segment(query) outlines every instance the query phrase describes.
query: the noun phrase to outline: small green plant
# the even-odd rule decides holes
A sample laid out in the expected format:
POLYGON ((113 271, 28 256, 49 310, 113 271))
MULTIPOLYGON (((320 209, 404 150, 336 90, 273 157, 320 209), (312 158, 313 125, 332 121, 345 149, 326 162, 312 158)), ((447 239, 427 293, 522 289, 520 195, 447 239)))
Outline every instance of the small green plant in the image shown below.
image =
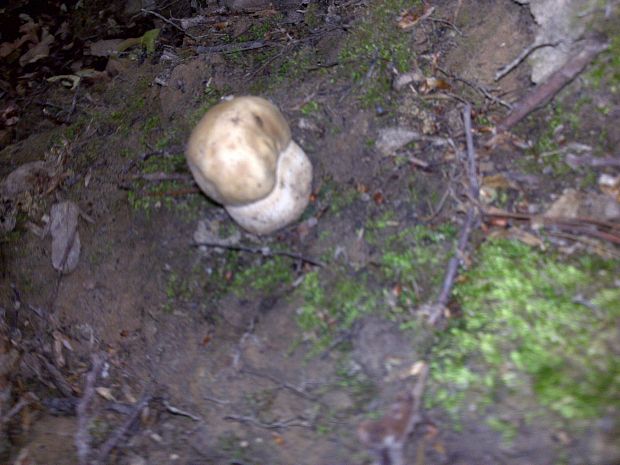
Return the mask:
POLYGON ((314 101, 315 100, 310 100, 303 105, 300 110, 303 115, 305 116, 309 116, 313 114, 318 112, 320 107, 319 106, 318 102, 314 101))
POLYGON ((345 362, 340 365, 336 373, 336 387, 345 390, 355 403, 353 409, 365 408, 377 393, 377 388, 374 383, 361 372, 359 371, 352 372, 345 362))
POLYGON ((380 262, 382 277, 397 288, 396 299, 392 306, 392 313, 403 313, 431 297, 442 279, 442 269, 450 254, 452 249, 445 244, 452 244, 456 231, 454 227, 448 224, 439 226, 433 229, 420 225, 406 228, 402 228, 394 219, 394 213, 387 211, 375 220, 368 223, 367 228, 367 235, 369 242, 378 246, 383 250, 380 262))
POLYGON ((192 295, 192 290, 188 280, 183 278, 175 272, 171 272, 168 276, 168 278, 165 289, 166 299, 163 308, 165 312, 170 313, 174 311, 175 306, 182 302, 190 299, 192 295))
POLYGON ((245 442, 233 432, 227 432, 219 436, 216 444, 213 448, 217 451, 224 454, 231 459, 237 461, 244 463, 250 463, 251 452, 249 449, 249 443, 245 442))
POLYGON ((311 29, 318 27, 321 23, 321 19, 319 15, 319 7, 318 3, 310 3, 306 8, 304 15, 304 21, 307 26, 311 29))
POLYGON ((604 82, 608 83, 610 89, 613 93, 617 93, 620 88, 620 31, 616 30, 611 39, 609 48, 597 59, 588 74, 593 86, 597 89, 601 87, 604 82))
POLYGON ((270 294, 281 288, 291 284, 294 276, 292 267, 291 260, 285 257, 276 256, 266 259, 257 265, 251 266, 244 269, 235 274, 231 286, 231 291, 239 296, 247 296, 249 292, 257 292, 266 295, 270 294))
POLYGON ((149 132, 155 129, 160 126, 160 120, 159 116, 151 116, 144 122, 143 127, 143 131, 145 132, 149 132))
POLYGON ((350 327, 361 316, 371 311, 376 305, 378 296, 371 291, 366 284, 364 274, 354 278, 341 274, 330 280, 316 271, 305 274, 304 280, 298 290, 304 302, 298 312, 297 319, 298 324, 307 337, 316 343, 311 355, 318 353, 331 343, 335 334, 350 327))

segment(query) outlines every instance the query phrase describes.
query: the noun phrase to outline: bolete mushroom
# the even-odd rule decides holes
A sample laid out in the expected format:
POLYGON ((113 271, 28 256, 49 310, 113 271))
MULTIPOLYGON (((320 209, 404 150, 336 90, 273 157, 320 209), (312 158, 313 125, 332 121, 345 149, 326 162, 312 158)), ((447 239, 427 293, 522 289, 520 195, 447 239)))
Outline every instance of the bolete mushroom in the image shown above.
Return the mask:
POLYGON ((199 186, 206 195, 224 206, 232 218, 244 229, 257 234, 268 234, 286 226, 299 218, 308 204, 311 190, 312 166, 304 151, 292 140, 290 129, 281 112, 270 102, 260 97, 242 96, 217 104, 206 113, 193 131, 186 149, 186 157, 192 173, 199 186))

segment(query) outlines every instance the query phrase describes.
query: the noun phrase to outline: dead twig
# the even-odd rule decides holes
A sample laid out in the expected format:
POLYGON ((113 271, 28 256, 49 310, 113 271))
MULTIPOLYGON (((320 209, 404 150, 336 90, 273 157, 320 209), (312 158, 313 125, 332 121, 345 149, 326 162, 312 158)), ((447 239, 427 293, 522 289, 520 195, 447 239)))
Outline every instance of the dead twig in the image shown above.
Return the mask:
POLYGON ((56 387, 65 397, 69 398, 73 397, 73 391, 70 385, 62 374, 45 356, 39 355, 39 359, 43 362, 48 372, 52 377, 53 382, 56 387))
POLYGON ((282 381, 271 375, 266 373, 260 372, 245 368, 244 368, 239 371, 243 373, 261 378, 267 379, 282 388, 286 389, 303 398, 309 400, 313 401, 317 401, 317 399, 309 394, 302 388, 298 387, 287 382, 282 381))
POLYGON ((196 46, 196 52, 200 54, 218 53, 222 53, 226 54, 231 53, 255 50, 260 48, 276 46, 277 43, 263 40, 255 40, 253 41, 249 41, 230 44, 225 44, 210 46, 196 46))
POLYGON ((495 82, 501 79, 513 70, 524 60, 532 53, 537 49, 549 46, 557 46, 557 42, 552 43, 535 43, 531 45, 521 52, 514 60, 500 68, 496 73, 494 78, 495 82))
POLYGON ((543 227, 549 229, 556 229, 570 233, 578 233, 610 242, 616 244, 620 244, 620 224, 602 221, 591 218, 578 217, 574 218, 539 216, 522 213, 514 213, 506 211, 493 209, 493 211, 483 211, 483 215, 488 218, 493 218, 510 219, 527 222, 532 226, 543 227))
POLYGON ((463 34, 462 32, 455 24, 448 20, 431 16, 431 17, 428 18, 430 21, 449 26, 452 29, 459 35, 462 36, 463 34))
POLYGON ((72 99, 72 104, 70 109, 67 115, 67 119, 69 120, 75 111, 77 104, 78 95, 80 88, 80 84, 78 80, 78 83, 75 89, 74 95, 72 99))
POLYGON ((184 151, 184 147, 181 145, 173 145, 169 147, 162 149, 156 149, 151 146, 147 144, 149 151, 144 153, 140 156, 140 160, 143 161, 149 160, 148 159, 153 156, 157 156, 161 155, 166 157, 171 156, 175 154, 182 154, 184 151))
POLYGON ((422 221, 427 223, 431 221, 437 217, 443 208, 451 192, 451 186, 449 185, 442 196, 436 207, 434 208, 429 204, 431 211, 431 215, 421 218, 422 221))
MULTIPOLYGON (((485 87, 479 84, 470 81, 461 77, 452 74, 445 70, 440 67, 436 68, 443 74, 451 79, 462 82, 476 91, 486 98, 508 109, 512 109, 512 105, 504 100, 494 95, 485 87)), ((460 97, 452 94, 447 94, 454 98, 456 98, 464 103, 468 103, 460 97)))
POLYGON ((193 179, 191 175, 182 173, 172 173, 157 172, 153 173, 144 173, 133 175, 131 179, 139 179, 152 182, 175 181, 193 182, 193 179))
POLYGON ((225 244, 210 242, 196 242, 194 246, 202 246, 216 248, 221 248, 230 250, 262 255, 266 257, 285 256, 318 267, 324 267, 323 263, 319 261, 294 252, 282 251, 274 251, 267 247, 256 248, 239 245, 225 244))
POLYGON ((145 14, 149 14, 154 16, 160 19, 166 23, 172 26, 176 29, 180 31, 188 37, 194 41, 198 42, 198 38, 197 38, 188 32, 186 30, 169 19, 154 11, 149 10, 142 8, 141 12, 145 14))
POLYGON ((609 43, 603 43, 596 41, 589 41, 577 55, 569 59, 562 67, 551 74, 545 82, 537 86, 524 97, 519 103, 515 105, 511 113, 506 117, 497 125, 496 130, 497 134, 510 129, 536 109, 544 105, 550 100, 565 86, 569 83, 587 67, 598 55, 609 47, 609 43))
POLYGON ((312 426, 309 422, 303 419, 295 418, 273 422, 274 423, 265 423, 252 416, 234 415, 226 415, 223 420, 235 421, 243 423, 248 423, 262 428, 271 430, 274 429, 281 429, 291 427, 296 427, 311 428, 312 426))
POLYGON ((388 412, 378 420, 362 422, 357 429, 357 435, 359 439, 377 459, 374 463, 384 465, 406 465, 403 454, 404 448, 409 436, 422 420, 421 410, 422 406, 422 398, 425 388, 428 375, 428 364, 421 362, 417 380, 411 391, 392 404, 388 412))
POLYGON ((479 185, 476 172, 475 151, 473 141, 471 121, 471 105, 466 105, 463 111, 467 150, 467 171, 470 187, 469 197, 470 195, 472 204, 467 209, 466 217, 460 232, 456 250, 454 255, 448 263, 441 290, 439 296, 434 304, 430 305, 425 311, 428 315, 429 323, 433 325, 437 325, 445 315, 448 302, 453 289, 459 266, 465 255, 465 250, 468 244, 471 233, 477 218, 477 208, 479 192, 479 185))
POLYGON ((11 418, 18 414, 22 409, 31 404, 39 400, 35 394, 28 392, 20 398, 18 402, 0 419, 0 425, 5 424, 11 420, 11 418))
POLYGON ((471 120, 471 105, 466 105, 463 111, 464 128, 465 132, 467 153, 467 173, 469 180, 470 192, 471 200, 477 204, 479 199, 479 184, 477 174, 473 136, 471 120))
POLYGON ((535 221, 544 225, 551 225, 559 223, 563 223, 571 225, 587 224, 592 225, 612 231, 616 230, 620 230, 620 224, 612 222, 604 221, 588 217, 558 217, 540 216, 524 213, 516 213, 494 208, 492 210, 482 211, 485 216, 504 218, 510 218, 518 220, 535 221))
POLYGON ((165 408, 171 413, 175 415, 184 416, 190 418, 195 421, 201 421, 203 420, 199 417, 188 412, 178 408, 172 405, 166 400, 164 399, 162 402, 165 408))
POLYGON ((152 197, 183 197, 189 195, 197 194, 201 193, 200 189, 196 187, 192 188, 188 188, 172 190, 165 191, 151 192, 141 192, 141 195, 152 197))
POLYGON ((601 167, 620 167, 620 156, 599 157, 587 156, 579 156, 570 154, 566 156, 565 160, 568 165, 572 167, 580 166, 601 167))
POLYGON ((226 405, 231 403, 231 401, 229 400, 225 400, 219 399, 209 396, 203 396, 203 399, 214 403, 218 405, 226 405))
POLYGON ((108 438, 99 449, 94 463, 98 465, 102 465, 106 463, 106 459, 113 449, 122 441, 136 421, 137 421, 141 413, 148 405, 152 398, 148 387, 134 407, 132 411, 125 420, 108 438))
POLYGON ((86 376, 85 384, 82 396, 77 405, 76 411, 77 417, 77 429, 74 440, 80 465, 90 465, 91 441, 89 430, 91 416, 88 412, 88 408, 92 401, 95 395, 95 383, 103 366, 104 358, 98 354, 92 355, 92 365, 91 369, 86 376))

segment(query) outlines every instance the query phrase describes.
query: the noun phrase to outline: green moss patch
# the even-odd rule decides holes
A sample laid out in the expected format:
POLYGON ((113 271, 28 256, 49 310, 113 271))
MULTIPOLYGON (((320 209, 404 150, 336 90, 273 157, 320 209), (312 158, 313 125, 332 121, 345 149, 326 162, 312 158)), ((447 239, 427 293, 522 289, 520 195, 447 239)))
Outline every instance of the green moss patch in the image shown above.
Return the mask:
POLYGON ((350 277, 345 273, 338 273, 334 276, 321 275, 316 270, 307 274, 299 288, 299 292, 304 302, 298 313, 297 321, 307 339, 313 340, 315 344, 313 355, 329 346, 339 331, 350 328, 353 322, 376 307, 377 295, 368 288, 365 281, 366 276, 362 274, 355 277, 350 277))
POLYGON ((384 104, 391 85, 392 74, 389 67, 393 67, 400 72, 408 71, 414 58, 410 42, 411 35, 397 28, 397 17, 402 10, 413 7, 420 2, 403 0, 383 0, 376 2, 372 2, 361 21, 353 28, 340 53, 341 70, 351 79, 358 84, 364 81, 364 89, 360 97, 361 102, 368 107, 377 104, 384 104))
POLYGON ((434 394, 434 402, 454 413, 464 410, 464 402, 481 407, 517 397, 523 410, 532 400, 565 419, 595 418, 607 406, 620 406, 620 363, 617 340, 620 317, 620 289, 615 281, 620 270, 620 263, 590 257, 568 262, 516 242, 499 240, 486 242, 481 248, 475 266, 466 273, 455 291, 464 316, 452 323, 434 352, 433 375, 440 387, 434 394))

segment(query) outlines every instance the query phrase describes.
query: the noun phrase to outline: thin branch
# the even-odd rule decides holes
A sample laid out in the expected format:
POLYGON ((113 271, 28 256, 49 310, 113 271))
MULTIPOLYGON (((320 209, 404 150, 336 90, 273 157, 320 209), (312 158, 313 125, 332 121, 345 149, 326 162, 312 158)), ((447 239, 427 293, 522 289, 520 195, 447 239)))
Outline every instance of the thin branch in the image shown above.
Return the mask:
POLYGON ((219 53, 232 53, 253 50, 266 47, 271 47, 276 45, 277 43, 263 40, 256 40, 252 41, 248 41, 239 43, 215 45, 213 46, 196 46, 196 52, 200 54, 219 53))
POLYGON ((484 216, 492 218, 509 218, 524 221, 553 230, 554 228, 564 232, 577 233, 585 235, 620 245, 620 225, 614 223, 602 221, 590 218, 574 218, 539 216, 520 213, 514 213, 500 210, 498 211, 483 211, 484 216))
POLYGON ((115 447, 121 442, 135 422, 137 421, 141 413, 148 405, 152 398, 147 388, 140 399, 134 407, 132 412, 120 426, 113 432, 99 449, 95 462, 95 464, 105 464, 108 456, 115 447))
MULTIPOLYGON (((454 256, 449 260, 443 282, 442 289, 436 302, 427 309, 430 324, 435 325, 439 323, 444 315, 446 307, 453 289, 459 266, 464 256, 469 239, 477 217, 476 213, 477 207, 472 204, 467 210, 466 217, 460 232, 456 250, 454 256)), ((479 185, 476 172, 475 151, 473 141, 471 121, 471 105, 466 105, 463 111, 463 117, 465 130, 467 149, 467 170, 470 186, 470 192, 471 202, 478 204, 479 190, 479 185)))
POLYGON ((620 156, 599 157, 585 156, 587 155, 581 156, 570 154, 565 157, 566 163, 573 168, 577 166, 604 167, 620 167, 620 156))
POLYGON ((24 408, 32 403, 38 401, 38 398, 32 393, 28 392, 23 396, 20 399, 0 420, 0 425, 6 424, 10 419, 16 415, 24 408))
POLYGON ((221 248, 230 250, 262 255, 266 257, 283 256, 289 257, 317 267, 324 267, 323 263, 312 258, 309 258, 300 254, 286 251, 273 251, 268 247, 256 248, 239 245, 232 245, 210 242, 197 242, 193 245, 217 248, 221 248))
MULTIPOLYGON (((450 73, 446 70, 440 67, 436 68, 443 74, 448 77, 455 80, 459 81, 465 84, 481 94, 486 98, 508 109, 513 109, 511 104, 492 94, 486 87, 450 73)), ((448 94, 459 100, 464 101, 461 97, 454 95, 448 94)), ((462 102, 466 104, 468 102, 462 102)))
POLYGON ((532 53, 537 49, 549 46, 558 46, 558 41, 553 43, 535 43, 531 45, 524 50, 515 59, 498 70, 495 75, 494 80, 497 81, 501 79, 509 73, 514 69, 524 60, 532 53))
POLYGON ((471 120, 471 105, 466 105, 463 111, 464 128, 465 132, 467 153, 467 172, 469 180, 471 197, 477 204, 479 197, 479 184, 477 176, 476 167, 475 153, 471 120))
POLYGON ((80 88, 80 83, 78 80, 78 83, 75 89, 74 95, 72 99, 72 104, 67 116, 67 119, 70 119, 74 112, 76 108, 77 104, 78 95, 80 88))
POLYGON ((177 415, 184 416, 190 418, 195 421, 201 421, 203 420, 199 417, 188 412, 178 408, 172 405, 166 400, 164 399, 162 402, 164 406, 171 413, 177 415))
POLYGON ((90 465, 90 460, 91 449, 90 445, 91 441, 89 430, 91 416, 88 412, 88 408, 95 394, 95 382, 102 368, 104 359, 99 353, 92 356, 92 367, 86 377, 83 395, 79 401, 76 409, 77 417, 77 430, 75 434, 75 444, 80 465, 90 465))
MULTIPOLYGON (((441 291, 436 303, 442 310, 446 307, 450 297, 459 266, 463 257, 465 248, 468 242, 473 226, 475 218, 475 207, 469 207, 466 216, 465 221, 462 227, 459 238, 456 252, 449 262, 444 279, 441 291)), ((435 325, 441 317, 441 313, 437 315, 431 315, 430 322, 435 325)))
POLYGON ((131 179, 139 179, 152 182, 175 181, 193 182, 193 179, 191 175, 182 173, 174 173, 157 172, 153 173, 144 173, 133 175, 131 179))
POLYGON ((269 429, 280 429, 290 427, 298 427, 311 428, 311 424, 307 421, 303 420, 300 421, 298 418, 292 418, 287 420, 283 420, 270 423, 265 423, 261 421, 254 417, 249 416, 235 415, 228 415, 223 418, 226 420, 235 421, 243 423, 248 423, 262 428, 269 429))
POLYGON ((152 15, 160 19, 173 27, 189 37, 190 38, 198 43, 198 39, 180 26, 175 23, 167 18, 156 12, 155 11, 147 10, 143 8, 141 11, 143 13, 152 15))
POLYGON ((410 435, 422 420, 421 410, 422 406, 422 399, 428 374, 428 366, 425 362, 421 362, 417 381, 411 390, 404 395, 399 396, 399 400, 393 403, 387 413, 377 420, 362 422, 357 429, 357 435, 360 440, 376 458, 375 464, 390 465, 403 465, 408 462, 404 459, 403 451, 410 435))
POLYGON ((577 55, 569 59, 562 67, 551 74, 545 82, 537 86, 524 97, 521 102, 515 105, 512 112, 497 125, 496 130, 497 134, 510 129, 518 123, 533 111, 542 106, 550 100, 564 87, 569 83, 578 75, 602 52, 609 48, 609 44, 593 41, 587 43, 577 55))
POLYGON ((309 394, 303 389, 293 385, 287 382, 284 382, 269 374, 260 372, 245 368, 243 368, 239 372, 262 378, 267 379, 271 381, 280 387, 289 390, 294 393, 305 399, 313 401, 317 401, 317 399, 309 394))
POLYGON ((73 397, 73 391, 70 385, 66 380, 60 371, 45 357, 39 354, 39 358, 45 366, 48 372, 52 377, 54 384, 64 397, 70 398, 73 397))
POLYGON ((231 403, 231 401, 229 400, 224 400, 216 398, 209 396, 203 396, 203 399, 214 403, 218 405, 226 405, 231 403))
POLYGON ((451 187, 449 184, 441 198, 436 207, 433 208, 429 203, 430 208, 431 206, 431 215, 421 218, 423 222, 427 223, 431 221, 437 217, 443 208, 451 192, 451 187))

